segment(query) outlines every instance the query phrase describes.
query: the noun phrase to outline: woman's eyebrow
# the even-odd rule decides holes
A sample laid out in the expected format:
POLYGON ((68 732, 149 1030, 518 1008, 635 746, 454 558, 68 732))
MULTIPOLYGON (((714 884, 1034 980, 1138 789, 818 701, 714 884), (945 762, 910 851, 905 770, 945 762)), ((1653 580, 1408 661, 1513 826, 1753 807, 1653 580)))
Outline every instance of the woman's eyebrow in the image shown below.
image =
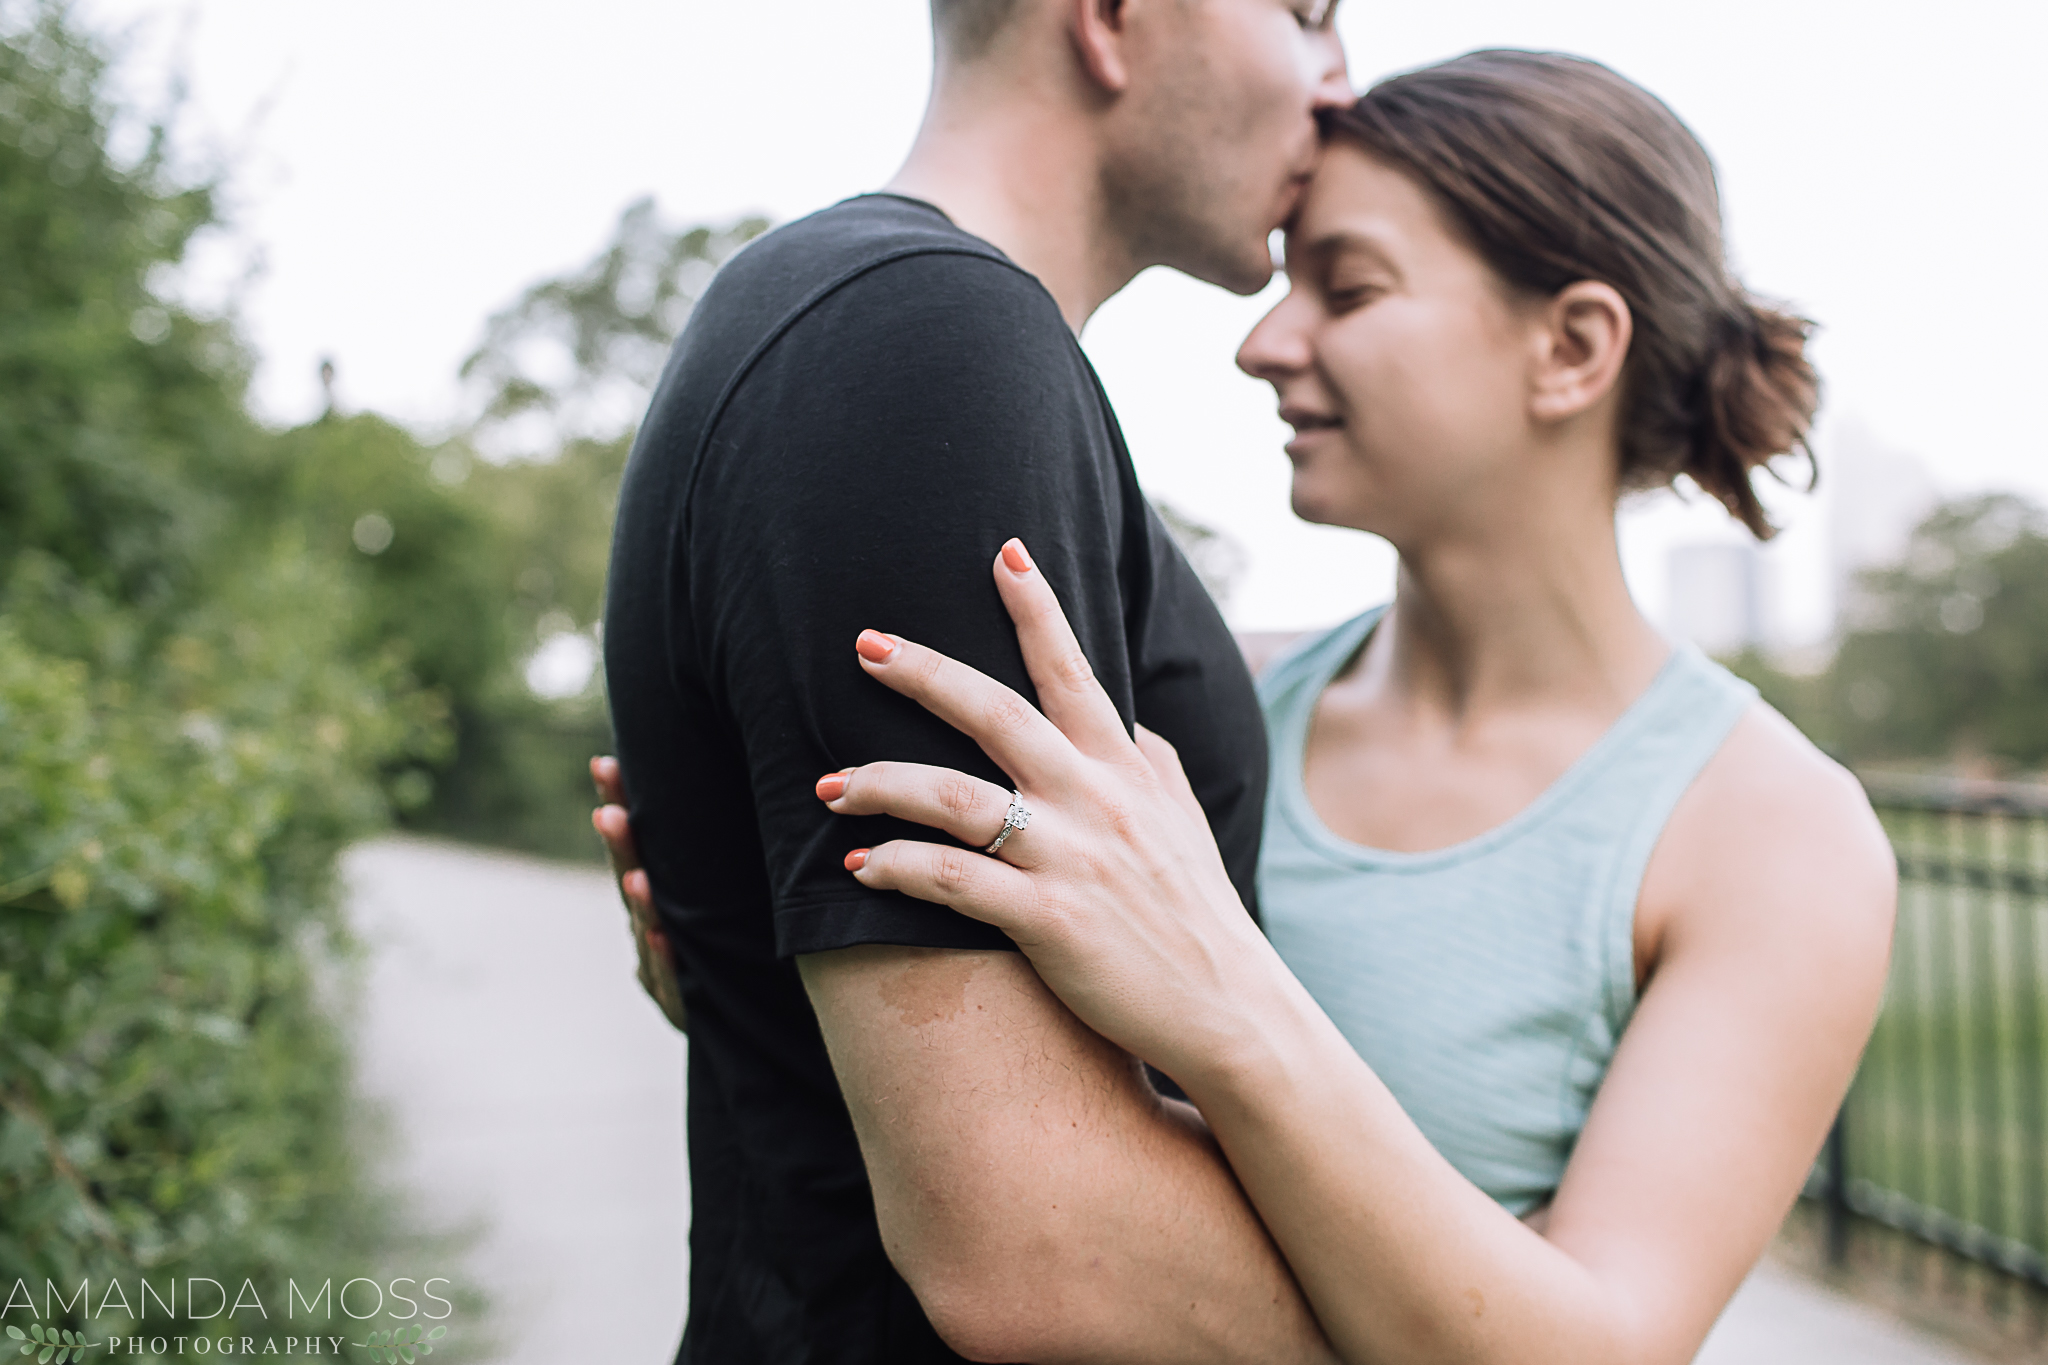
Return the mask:
POLYGON ((1290 259, 1298 258, 1305 263, 1311 260, 1326 260, 1344 254, 1359 254, 1397 275, 1401 272, 1381 240, 1374 234, 1351 228, 1338 227, 1316 235, 1298 246, 1290 240, 1286 251, 1290 259))

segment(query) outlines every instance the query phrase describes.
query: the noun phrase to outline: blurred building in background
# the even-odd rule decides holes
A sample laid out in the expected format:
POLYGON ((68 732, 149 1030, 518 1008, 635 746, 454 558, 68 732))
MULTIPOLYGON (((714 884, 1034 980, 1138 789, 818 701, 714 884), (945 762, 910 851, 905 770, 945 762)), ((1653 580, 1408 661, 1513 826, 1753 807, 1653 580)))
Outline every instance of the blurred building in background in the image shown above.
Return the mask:
POLYGON ((1829 568, 1835 636, 1871 623, 1872 604, 1859 578, 1864 571, 1894 565, 1903 558, 1915 528, 1938 506, 1939 494, 1924 464, 1916 456, 1885 445, 1870 429, 1852 421, 1843 423, 1833 443, 1826 476, 1829 487, 1829 568))
POLYGON ((1766 639, 1760 556, 1754 544, 1746 540, 1680 544, 1668 552, 1666 626, 1675 634, 1694 643, 1710 655, 1722 656, 1761 646, 1766 639))

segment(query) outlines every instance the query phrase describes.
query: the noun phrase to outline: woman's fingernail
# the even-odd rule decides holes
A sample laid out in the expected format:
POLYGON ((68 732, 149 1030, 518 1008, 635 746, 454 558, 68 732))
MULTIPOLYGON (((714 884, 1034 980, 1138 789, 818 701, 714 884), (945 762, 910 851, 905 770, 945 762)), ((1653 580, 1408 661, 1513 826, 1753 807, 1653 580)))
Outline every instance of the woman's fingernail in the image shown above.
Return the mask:
POLYGON ((847 785, 847 777, 841 773, 834 773, 821 778, 816 785, 817 794, 820 799, 827 802, 835 801, 843 795, 847 785))
POLYGON ((858 638, 856 646, 857 651, 864 659, 877 664, 888 662, 897 650, 897 643, 890 637, 874 630, 864 630, 858 638))
POLYGON ((1022 541, 1013 537, 1003 545, 1001 553, 1005 563, 1014 573, 1023 574, 1031 572, 1035 566, 1022 541))
POLYGON ((871 853, 870 849, 857 849, 846 855, 844 862, 846 869, 851 872, 858 872, 864 867, 871 853))

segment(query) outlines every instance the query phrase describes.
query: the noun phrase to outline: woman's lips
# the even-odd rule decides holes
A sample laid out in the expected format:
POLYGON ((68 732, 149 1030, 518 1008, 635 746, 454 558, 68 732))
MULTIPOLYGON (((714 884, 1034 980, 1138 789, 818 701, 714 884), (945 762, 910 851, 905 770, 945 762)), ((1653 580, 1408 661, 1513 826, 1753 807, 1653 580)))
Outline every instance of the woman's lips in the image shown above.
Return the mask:
POLYGON ((1281 418, 1295 429, 1295 436, 1283 447, 1291 457, 1302 455, 1305 447, 1319 435, 1339 430, 1344 425, 1340 419, 1324 414, 1314 413, 1301 410, 1282 409, 1281 418))

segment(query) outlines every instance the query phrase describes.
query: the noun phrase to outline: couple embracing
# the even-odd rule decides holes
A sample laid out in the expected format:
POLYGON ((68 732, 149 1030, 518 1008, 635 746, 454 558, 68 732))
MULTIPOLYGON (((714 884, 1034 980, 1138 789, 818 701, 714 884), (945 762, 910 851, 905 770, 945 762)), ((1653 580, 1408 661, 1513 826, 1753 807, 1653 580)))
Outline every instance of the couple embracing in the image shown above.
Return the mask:
POLYGON ((769 234, 723 268, 677 342, 622 487, 604 642, 620 760, 594 764, 649 987, 690 1038, 687 1129, 693 1206, 686 1362, 1290 1362, 1674 1365, 1689 1360, 1798 1192, 1852 1074, 1881 994, 1894 896, 1889 850, 1857 786, 1730 674, 1649 626, 1624 588, 1613 523, 1620 493, 1686 478, 1761 537, 1771 532, 1751 475, 1804 445, 1818 394, 1801 320, 1756 302, 1729 273, 1710 158, 1670 109, 1601 65, 1561 55, 1483 51, 1352 93, 1328 0, 934 0, 935 89, 917 144, 892 183, 769 234), (1267 284, 1273 230, 1284 227, 1289 293, 1244 341, 1237 363, 1277 391, 1299 516, 1384 536, 1401 556, 1393 603, 1277 651, 1238 645, 1140 492, 1114 414, 1075 338, 1095 309, 1144 268, 1163 264, 1244 295, 1267 284))

